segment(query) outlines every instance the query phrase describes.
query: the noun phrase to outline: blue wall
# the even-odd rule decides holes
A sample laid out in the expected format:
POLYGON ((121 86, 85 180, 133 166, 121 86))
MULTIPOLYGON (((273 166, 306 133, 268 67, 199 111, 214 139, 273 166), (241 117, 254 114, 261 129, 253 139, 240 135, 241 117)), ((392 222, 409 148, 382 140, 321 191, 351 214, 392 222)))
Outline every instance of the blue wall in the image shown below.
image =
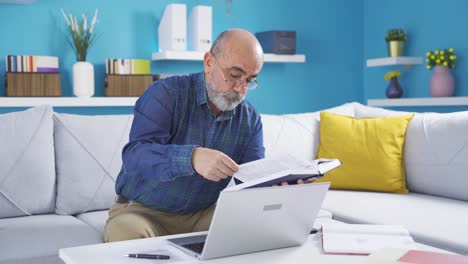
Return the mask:
MULTIPOLYGON (((468 38, 463 29, 468 22, 468 17, 465 13, 468 9, 468 1, 464 0, 419 0, 415 1, 395 0, 391 1, 379 0, 364 0, 364 59, 383 57, 387 56, 386 44, 384 39, 387 29, 395 27, 404 27, 408 33, 407 47, 405 48, 406 56, 416 56, 424 58, 424 65, 415 65, 411 70, 406 70, 401 67, 383 67, 367 68, 363 71, 364 81, 364 96, 365 102, 370 98, 385 98, 385 90, 388 83, 383 80, 383 76, 387 71, 395 69, 403 70, 403 76, 399 79, 404 91, 404 97, 430 97, 429 88, 429 81, 432 71, 426 70, 425 57, 426 51, 453 47, 457 56, 457 65, 452 72, 455 78, 455 96, 468 96, 468 77, 466 73, 468 68, 465 58, 468 53, 468 38)), ((420 111, 433 111, 444 112, 468 109, 468 107, 416 107, 412 108, 403 108, 403 110, 420 111)))
MULTIPOLYGON (((248 98, 260 112, 273 114, 307 112, 338 105, 346 102, 363 100, 363 42, 364 38, 363 17, 363 0, 299 0, 295 1, 241 0, 232 0, 231 14, 227 14, 225 1, 219 0, 182 0, 177 3, 187 3, 188 11, 195 5, 213 5, 213 31, 214 37, 227 28, 239 27, 255 32, 276 29, 297 30, 297 52, 306 55, 306 64, 265 64, 259 79, 260 88, 249 94, 248 98)), ((10 54, 19 55, 26 54, 59 56, 61 72, 63 96, 72 96, 71 69, 74 59, 73 53, 65 40, 64 29, 65 23, 60 13, 60 8, 77 15, 84 12, 91 17, 95 8, 99 8, 99 22, 95 28, 101 36, 89 53, 88 60, 95 65, 95 96, 104 96, 104 62, 106 58, 150 58, 152 52, 157 51, 157 27, 165 6, 175 1, 163 0, 140 0, 136 1, 122 0, 85 0, 81 1, 65 0, 38 0, 32 4, 23 5, 0 4, 0 30, 2 37, 0 44, 0 97, 5 95, 4 79, 5 63, 5 56, 10 54)), ((152 62, 152 73, 188 73, 202 70, 202 62, 152 62)), ((98 113, 118 113, 131 112, 130 108, 93 109, 67 108, 59 108, 61 112, 98 113)), ((0 108, 0 112, 18 110, 0 108)))

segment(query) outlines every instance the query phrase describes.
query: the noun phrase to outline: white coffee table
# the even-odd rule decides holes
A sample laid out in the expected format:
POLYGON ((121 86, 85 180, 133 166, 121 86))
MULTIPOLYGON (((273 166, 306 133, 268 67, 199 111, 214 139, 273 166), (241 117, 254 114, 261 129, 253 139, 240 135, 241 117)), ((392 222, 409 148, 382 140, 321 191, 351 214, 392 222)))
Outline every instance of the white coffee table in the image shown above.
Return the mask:
MULTIPOLYGON (((208 263, 224 264, 245 263, 269 263, 273 264, 280 263, 308 263, 351 264, 368 263, 368 256, 339 255, 327 255, 322 253, 321 246, 321 232, 310 236, 303 246, 279 249, 216 259, 205 261, 200 261, 183 253, 166 242, 166 238, 182 237, 189 234, 177 235, 162 237, 143 239, 101 244, 69 248, 60 249, 59 254, 60 258, 67 264, 94 264, 109 263, 118 264, 139 263, 143 264, 148 263, 208 263), (166 254, 171 256, 171 260, 161 260, 133 259, 123 256, 130 253, 155 253, 166 254)), ((422 249, 440 251, 440 250, 423 245, 417 245, 422 249)), ((325 221, 335 221, 327 218, 325 221)), ((201 235, 206 232, 200 232, 201 235)))

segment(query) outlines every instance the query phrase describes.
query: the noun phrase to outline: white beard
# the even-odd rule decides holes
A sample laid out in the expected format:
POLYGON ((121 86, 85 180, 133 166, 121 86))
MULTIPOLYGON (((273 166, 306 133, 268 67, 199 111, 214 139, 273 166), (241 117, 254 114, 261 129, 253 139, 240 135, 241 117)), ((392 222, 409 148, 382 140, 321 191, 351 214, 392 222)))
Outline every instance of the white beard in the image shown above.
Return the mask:
POLYGON ((209 83, 206 83, 206 87, 208 98, 213 104, 213 105, 221 111, 228 111, 232 110, 238 105, 245 99, 245 95, 243 95, 239 93, 234 91, 230 92, 222 92, 216 91, 214 87, 209 83))

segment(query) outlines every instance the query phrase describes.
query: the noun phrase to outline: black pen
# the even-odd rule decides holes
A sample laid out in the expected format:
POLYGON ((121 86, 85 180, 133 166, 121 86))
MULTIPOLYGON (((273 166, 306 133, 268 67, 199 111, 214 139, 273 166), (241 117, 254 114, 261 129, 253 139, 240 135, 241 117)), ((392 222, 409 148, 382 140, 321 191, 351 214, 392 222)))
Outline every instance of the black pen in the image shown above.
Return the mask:
POLYGON ((153 259, 170 259, 170 256, 166 255, 147 254, 146 254, 127 254, 129 255, 124 255, 131 258, 136 258, 153 259))

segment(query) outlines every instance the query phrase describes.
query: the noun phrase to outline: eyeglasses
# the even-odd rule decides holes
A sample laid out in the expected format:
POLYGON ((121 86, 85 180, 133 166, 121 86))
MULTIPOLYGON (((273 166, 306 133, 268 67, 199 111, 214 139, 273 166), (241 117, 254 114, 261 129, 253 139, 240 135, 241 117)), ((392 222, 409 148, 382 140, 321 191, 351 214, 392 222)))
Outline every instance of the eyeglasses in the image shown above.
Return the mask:
POLYGON ((254 78, 249 81, 247 79, 245 80, 240 80, 240 77, 234 77, 231 75, 227 75, 231 78, 228 79, 224 73, 222 68, 220 66, 217 61, 217 59, 215 56, 216 61, 215 61, 217 66, 220 71, 224 81, 225 81, 225 83, 229 85, 233 88, 237 86, 242 85, 243 87, 246 86, 248 90, 254 90, 258 87, 258 83, 256 79, 257 78, 254 78))

